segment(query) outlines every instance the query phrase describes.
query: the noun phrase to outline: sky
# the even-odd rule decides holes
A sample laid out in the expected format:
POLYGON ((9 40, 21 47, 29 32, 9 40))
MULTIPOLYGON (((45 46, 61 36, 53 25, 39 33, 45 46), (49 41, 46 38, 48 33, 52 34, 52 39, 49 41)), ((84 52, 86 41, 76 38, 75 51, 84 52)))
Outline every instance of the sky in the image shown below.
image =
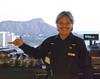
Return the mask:
POLYGON ((31 20, 35 18, 41 18, 47 23, 55 27, 56 27, 55 20, 56 20, 56 16, 62 11, 69 11, 73 14, 75 22, 73 26, 75 28, 72 30, 77 31, 100 31, 100 0, 0 0, 0 22, 9 20, 16 21, 27 21, 31 20))

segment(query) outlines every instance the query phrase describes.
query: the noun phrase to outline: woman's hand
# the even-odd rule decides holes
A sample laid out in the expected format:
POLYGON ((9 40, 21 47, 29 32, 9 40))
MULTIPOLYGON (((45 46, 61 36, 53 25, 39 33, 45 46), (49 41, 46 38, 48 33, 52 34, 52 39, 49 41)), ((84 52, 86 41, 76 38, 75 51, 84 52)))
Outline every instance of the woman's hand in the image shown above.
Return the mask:
POLYGON ((22 37, 21 35, 19 39, 16 39, 12 42, 8 42, 8 44, 14 44, 15 46, 19 46, 19 47, 23 45, 23 42, 22 37))

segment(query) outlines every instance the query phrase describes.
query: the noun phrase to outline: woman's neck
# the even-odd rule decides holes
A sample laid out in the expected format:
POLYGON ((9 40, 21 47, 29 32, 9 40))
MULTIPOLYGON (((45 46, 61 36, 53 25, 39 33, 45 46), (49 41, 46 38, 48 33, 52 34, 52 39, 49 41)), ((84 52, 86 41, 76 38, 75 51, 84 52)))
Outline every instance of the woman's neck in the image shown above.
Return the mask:
POLYGON ((59 34, 61 39, 64 40, 68 37, 70 33, 68 34, 59 34))

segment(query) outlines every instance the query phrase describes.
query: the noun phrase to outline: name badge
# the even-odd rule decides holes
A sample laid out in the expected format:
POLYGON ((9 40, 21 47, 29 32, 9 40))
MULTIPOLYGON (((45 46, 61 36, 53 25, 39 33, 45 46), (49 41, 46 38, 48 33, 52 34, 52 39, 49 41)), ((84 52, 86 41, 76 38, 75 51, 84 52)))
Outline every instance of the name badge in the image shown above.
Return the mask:
POLYGON ((75 56, 75 53, 68 53, 69 56, 75 56))
POLYGON ((50 58, 49 57, 45 57, 45 62, 49 64, 50 64, 50 58))

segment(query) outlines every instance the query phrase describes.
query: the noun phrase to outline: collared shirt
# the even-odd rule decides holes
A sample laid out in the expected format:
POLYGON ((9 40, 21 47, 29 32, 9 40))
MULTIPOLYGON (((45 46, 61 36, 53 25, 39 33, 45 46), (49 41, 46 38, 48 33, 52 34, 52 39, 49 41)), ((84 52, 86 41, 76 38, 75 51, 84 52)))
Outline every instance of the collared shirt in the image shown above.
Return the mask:
MULTIPOLYGON (((74 36, 71 32, 70 35, 64 40, 61 39, 59 35, 53 36, 48 38, 39 46, 37 48, 31 47, 25 44, 23 44, 20 48, 24 50, 24 52, 30 56, 37 58, 41 58, 45 59, 45 57, 49 57, 50 59, 50 69, 54 70, 53 71, 53 74, 58 76, 66 74, 67 76, 66 77, 67 77, 69 76, 67 75, 71 75, 74 77, 76 77, 75 79, 77 78, 78 73, 82 70, 83 74, 84 73, 86 77, 86 79, 92 79, 92 75, 93 75, 91 63, 89 59, 89 54, 88 56, 87 50, 85 45, 84 40, 76 36, 74 36)), ((69 78, 71 77, 71 76, 69 77, 69 78)))

